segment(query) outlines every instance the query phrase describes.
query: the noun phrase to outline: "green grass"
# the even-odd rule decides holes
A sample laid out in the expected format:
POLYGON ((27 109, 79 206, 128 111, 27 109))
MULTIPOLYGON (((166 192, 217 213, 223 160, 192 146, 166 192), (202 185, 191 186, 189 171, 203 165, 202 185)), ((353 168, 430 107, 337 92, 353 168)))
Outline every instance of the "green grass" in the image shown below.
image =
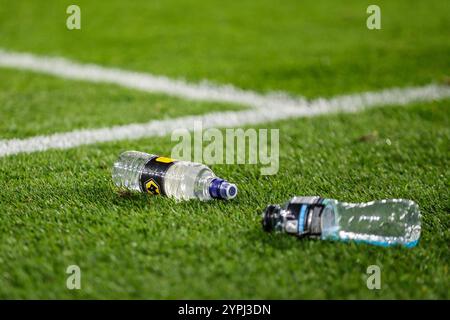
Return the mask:
POLYGON ((448 244, 450 240, 448 148, 450 138, 448 101, 434 104, 373 110, 357 115, 339 115, 274 123, 267 127, 281 128, 281 166, 278 175, 261 177, 257 166, 243 165, 217 165, 212 168, 220 175, 238 183, 240 190, 239 197, 235 201, 202 203, 195 201, 178 203, 167 198, 119 194, 111 184, 110 167, 117 154, 123 149, 135 149, 170 154, 171 142, 166 138, 103 144, 66 151, 54 151, 0 159, 0 172, 4 182, 1 195, 0 248, 1 275, 0 296, 4 298, 240 298, 448 298, 448 244), (372 199, 398 197, 412 199, 420 205, 423 215, 423 233, 419 246, 413 249, 372 247, 368 245, 307 240, 303 241, 284 235, 267 234, 262 231, 258 214, 268 203, 279 203, 296 194, 301 195, 318 195, 349 201, 368 201, 372 199), (77 293, 65 288, 65 269, 70 263, 81 266, 83 289, 77 293), (376 263, 382 267, 382 291, 371 291, 366 288, 366 267, 376 263), (377 130, 379 138, 361 143, 358 138, 377 130))
MULTIPOLYGON (((169 156, 175 143, 169 137, 124 141, 0 158, 0 298, 377 298, 450 298, 449 268, 450 218, 449 180, 450 99, 438 102, 374 109, 355 114, 339 114, 261 124, 260 128, 280 128, 280 172, 273 176, 260 176, 258 165, 213 165, 215 173, 238 184, 239 196, 231 202, 179 202, 161 197, 120 193, 111 185, 110 168, 120 151, 135 149, 169 156), (362 244, 301 240, 281 234, 263 233, 259 215, 267 204, 283 202, 293 195, 315 195, 353 202, 387 198, 407 198, 418 202, 423 214, 421 242, 414 248, 383 248, 362 244), (75 263, 82 269, 82 291, 66 290, 66 268, 75 263), (382 289, 373 291, 366 289, 366 268, 376 263, 382 269, 382 289)), ((107 3, 78 1, 82 9, 82 31, 66 31, 65 27, 67 1, 0 1, 0 48, 58 56, 196 81, 206 79, 260 91, 280 90, 310 96, 343 94, 371 89, 448 81, 450 62, 448 5, 442 2, 378 1, 382 9, 382 31, 367 31, 365 24, 367 2, 355 1, 335 3, 321 1, 291 2, 274 6, 272 1, 242 1, 230 5, 217 1, 111 1, 107 3)), ((95 128, 240 107, 231 105, 193 102, 105 85, 78 82, 14 70, 0 69, 0 139, 21 138, 82 128, 95 128)))
POLYGON ((32 1, 14 1, 0 0, 0 46, 10 49, 70 57, 78 60, 184 78, 194 81, 206 79, 221 83, 232 83, 239 87, 264 91, 277 90, 287 91, 312 97, 382 88, 389 86, 401 86, 439 81, 450 72, 448 31, 450 27, 449 5, 441 0, 422 1, 412 4, 409 0, 377 1, 382 9, 382 31, 373 31, 366 29, 366 8, 372 1, 348 0, 332 4, 327 0, 287 1, 275 6, 271 0, 247 0, 225 3, 219 0, 205 1, 190 0, 136 1, 110 0, 107 5, 100 1, 78 0, 82 15, 82 30, 69 32, 65 26, 67 5, 74 3, 68 0, 32 1))
POLYGON ((96 128, 162 119, 168 119, 185 115, 203 114, 205 110, 214 111, 234 110, 243 109, 237 106, 220 103, 211 103, 188 101, 166 96, 139 92, 113 86, 57 79, 53 77, 24 72, 14 71, 5 69, 0 72, 0 102, 2 115, 0 119, 0 139, 13 138, 22 138, 40 134, 47 134, 84 128, 96 128))

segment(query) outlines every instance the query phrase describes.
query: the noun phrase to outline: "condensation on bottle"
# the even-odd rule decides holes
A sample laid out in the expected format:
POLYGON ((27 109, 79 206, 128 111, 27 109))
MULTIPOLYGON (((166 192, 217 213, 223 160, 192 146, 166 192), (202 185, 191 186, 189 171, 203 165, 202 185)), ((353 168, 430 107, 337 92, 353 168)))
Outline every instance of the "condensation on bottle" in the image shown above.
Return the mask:
POLYGON ((112 173, 112 178, 115 185, 120 188, 132 191, 148 193, 155 195, 163 195, 181 200, 198 199, 204 201, 215 199, 223 199, 228 200, 236 197, 238 189, 235 184, 229 182, 216 176, 209 167, 199 163, 185 161, 181 161, 142 152, 134 151, 127 151, 121 154, 113 166, 112 173))
POLYGON ((327 199, 314 196, 310 197, 294 197, 283 205, 270 205, 264 210, 262 222, 265 231, 278 231, 302 237, 319 238, 325 240, 335 240, 364 242, 381 246, 387 246, 402 245, 408 247, 413 247, 418 243, 421 232, 421 215, 418 205, 411 200, 399 199, 392 199, 373 201, 366 203, 353 203, 341 202, 334 199, 327 199))

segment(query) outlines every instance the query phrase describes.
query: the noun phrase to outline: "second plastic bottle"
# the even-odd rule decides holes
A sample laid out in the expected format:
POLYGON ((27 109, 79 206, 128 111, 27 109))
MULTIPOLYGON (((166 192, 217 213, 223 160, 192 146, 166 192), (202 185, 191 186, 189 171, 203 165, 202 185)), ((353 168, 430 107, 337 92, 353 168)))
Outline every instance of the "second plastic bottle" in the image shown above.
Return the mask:
POLYGON ((364 242, 382 246, 402 245, 408 247, 414 247, 419 241, 421 230, 421 217, 418 205, 414 201, 403 199, 392 199, 373 201, 366 203, 351 203, 341 202, 334 199, 329 199, 314 196, 310 197, 294 197, 282 206, 276 205, 269 205, 263 213, 263 228, 267 231, 281 231, 301 237, 318 237, 322 239, 364 242))

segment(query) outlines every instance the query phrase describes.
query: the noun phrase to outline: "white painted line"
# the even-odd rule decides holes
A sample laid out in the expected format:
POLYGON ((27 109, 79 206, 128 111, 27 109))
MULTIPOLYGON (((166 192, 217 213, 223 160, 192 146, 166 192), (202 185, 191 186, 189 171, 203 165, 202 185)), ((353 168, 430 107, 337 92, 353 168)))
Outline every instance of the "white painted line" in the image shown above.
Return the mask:
POLYGON ((140 124, 132 124, 107 128, 79 130, 63 133, 58 133, 46 136, 37 136, 25 139, 0 140, 0 157, 26 152, 34 152, 52 149, 65 149, 102 142, 114 141, 168 135, 176 128, 186 128, 192 130, 194 121, 202 121, 203 127, 233 127, 272 122, 278 120, 302 117, 308 117, 336 112, 356 112, 370 107, 393 105, 404 105, 414 102, 424 102, 442 99, 450 97, 450 86, 429 85, 421 87, 413 87, 402 89, 390 89, 377 92, 368 92, 360 94, 341 96, 330 99, 318 99, 300 104, 286 104, 272 111, 265 109, 252 109, 241 111, 217 112, 194 116, 188 116, 165 120, 158 120, 140 124))
POLYGON ((162 76, 123 70, 115 68, 108 68, 92 64, 85 64, 79 63, 62 58, 41 56, 28 53, 21 53, 6 51, 0 48, 0 67, 19 69, 52 75, 63 78, 77 80, 99 83, 108 83, 147 92, 160 93, 181 98, 195 100, 239 104, 252 107, 267 108, 277 107, 278 105, 287 103, 292 104, 299 104, 304 102, 304 98, 294 98, 285 93, 279 93, 261 94, 251 91, 246 91, 230 85, 217 86, 205 81, 198 84, 193 84, 180 80, 175 80, 162 76))

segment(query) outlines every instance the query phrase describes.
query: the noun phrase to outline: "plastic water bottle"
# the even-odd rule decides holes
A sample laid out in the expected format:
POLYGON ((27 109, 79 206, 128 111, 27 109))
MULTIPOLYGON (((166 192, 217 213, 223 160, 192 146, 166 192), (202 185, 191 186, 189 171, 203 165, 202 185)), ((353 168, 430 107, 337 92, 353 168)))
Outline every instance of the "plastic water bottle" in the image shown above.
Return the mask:
POLYGON ((276 205, 270 205, 264 210, 262 223, 265 231, 281 231, 301 237, 313 237, 322 239, 346 241, 350 240, 384 246, 402 245, 408 247, 414 247, 418 242, 421 231, 421 216, 418 205, 411 200, 397 199, 382 200, 365 203, 346 203, 331 199, 326 199, 315 196, 313 197, 295 197, 282 206, 276 205))
POLYGON ((128 151, 121 154, 113 166, 112 177, 115 185, 128 190, 148 193, 156 195, 164 195, 182 200, 195 199, 206 201, 214 198, 219 199, 231 199, 237 196, 237 187, 223 179, 218 178, 208 167, 202 164, 184 161, 179 161, 168 158, 136 151, 128 151))

